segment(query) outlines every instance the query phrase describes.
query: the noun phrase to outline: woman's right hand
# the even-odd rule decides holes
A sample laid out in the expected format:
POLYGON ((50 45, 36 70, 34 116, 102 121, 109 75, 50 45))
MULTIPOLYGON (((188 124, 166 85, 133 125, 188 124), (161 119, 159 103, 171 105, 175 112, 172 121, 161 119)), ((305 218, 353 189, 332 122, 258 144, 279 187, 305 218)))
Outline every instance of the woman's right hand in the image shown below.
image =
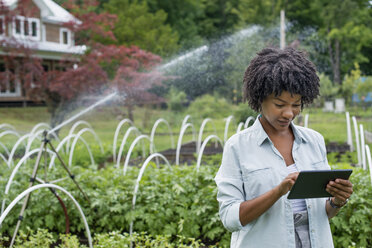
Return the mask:
POLYGON ((299 174, 299 172, 295 172, 290 174, 277 186, 279 193, 281 196, 286 194, 291 189, 295 182, 299 174))

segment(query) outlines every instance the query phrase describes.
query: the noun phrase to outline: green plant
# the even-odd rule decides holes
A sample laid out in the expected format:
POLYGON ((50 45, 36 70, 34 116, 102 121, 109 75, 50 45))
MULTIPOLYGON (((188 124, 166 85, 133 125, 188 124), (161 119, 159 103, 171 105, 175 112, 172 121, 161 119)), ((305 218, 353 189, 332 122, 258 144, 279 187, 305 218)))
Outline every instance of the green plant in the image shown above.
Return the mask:
MULTIPOLYGON (((194 248, 205 247, 214 248, 214 245, 204 245, 201 241, 194 238, 190 238, 179 235, 173 237, 169 235, 151 235, 145 232, 138 233, 134 232, 131 236, 127 233, 122 233, 117 231, 113 231, 108 233, 96 234, 93 240, 93 246, 99 248, 130 248, 132 243, 133 247, 151 248, 155 247, 164 248, 184 248, 189 247, 194 248)), ((35 231, 28 229, 27 233, 21 231, 16 240, 14 247, 17 248, 48 248, 52 247, 65 248, 87 248, 87 245, 81 243, 76 235, 67 234, 60 234, 58 238, 54 238, 52 233, 45 229, 38 229, 35 231)), ((5 247, 8 243, 8 238, 0 236, 0 247, 5 247)))
POLYGON ((334 85, 333 83, 328 76, 323 73, 322 72, 319 76, 320 82, 320 96, 321 96, 323 101, 332 100, 336 96, 340 89, 338 88, 341 88, 337 85, 334 85))
POLYGON ((200 118, 225 118, 232 114, 232 106, 223 98, 218 97, 209 95, 205 95, 195 99, 190 105, 188 109, 187 108, 187 113, 199 119, 200 118))
POLYGON ((353 194, 348 202, 335 217, 330 220, 335 247, 346 247, 350 246, 359 247, 372 247, 372 236, 370 235, 372 232, 372 189, 368 172, 360 168, 350 167, 350 165, 343 163, 332 167, 335 169, 339 169, 352 168, 353 170, 350 180, 353 184, 353 194))
POLYGON ((346 101, 347 104, 349 104, 351 100, 352 95, 355 93, 356 93, 359 83, 360 85, 360 80, 361 72, 357 63, 354 64, 355 68, 354 70, 351 70, 350 74, 345 76, 345 78, 342 83, 341 90, 341 92, 346 101))
POLYGON ((184 105, 186 102, 186 93, 182 91, 178 90, 173 86, 171 86, 167 97, 168 101, 169 109, 173 111, 181 111, 184 109, 184 105))
POLYGON ((245 123, 246 119, 250 116, 255 117, 257 116, 257 113, 249 107, 247 103, 240 103, 237 108, 234 112, 234 116, 236 119, 237 123, 241 122, 245 123))

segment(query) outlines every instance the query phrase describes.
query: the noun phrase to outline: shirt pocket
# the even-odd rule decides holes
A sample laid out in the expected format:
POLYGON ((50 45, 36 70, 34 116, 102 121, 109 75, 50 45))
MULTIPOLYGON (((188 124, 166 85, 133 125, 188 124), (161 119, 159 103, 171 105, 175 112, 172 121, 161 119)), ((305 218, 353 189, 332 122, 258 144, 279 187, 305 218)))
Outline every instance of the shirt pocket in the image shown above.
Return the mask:
POLYGON ((267 168, 263 168, 255 169, 243 172, 243 178, 244 188, 246 195, 245 200, 249 200, 257 197, 267 192, 275 187, 274 180, 274 176, 273 169, 270 167, 265 167, 267 168))

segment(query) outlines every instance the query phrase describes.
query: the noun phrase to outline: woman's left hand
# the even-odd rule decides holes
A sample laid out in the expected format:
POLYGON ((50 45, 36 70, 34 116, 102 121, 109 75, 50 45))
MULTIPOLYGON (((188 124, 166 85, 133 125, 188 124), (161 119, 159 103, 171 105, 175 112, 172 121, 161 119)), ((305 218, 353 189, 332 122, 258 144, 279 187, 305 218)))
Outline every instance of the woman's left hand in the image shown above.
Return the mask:
POLYGON ((331 181, 327 184, 326 191, 331 194, 334 198, 333 200, 334 204, 341 206, 345 204, 346 202, 350 197, 353 192, 353 187, 352 183, 348 180, 340 179, 336 179, 335 181, 331 181))

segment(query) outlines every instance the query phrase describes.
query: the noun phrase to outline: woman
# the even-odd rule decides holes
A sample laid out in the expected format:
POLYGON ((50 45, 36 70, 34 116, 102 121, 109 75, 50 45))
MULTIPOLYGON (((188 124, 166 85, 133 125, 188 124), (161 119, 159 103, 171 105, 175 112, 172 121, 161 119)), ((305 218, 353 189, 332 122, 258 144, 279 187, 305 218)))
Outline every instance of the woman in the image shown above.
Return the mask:
POLYGON ((315 67, 305 56, 302 52, 289 48, 282 50, 271 48, 265 48, 251 62, 245 73, 244 80, 244 97, 252 109, 260 113, 254 124, 249 128, 231 137, 225 145, 221 166, 215 178, 218 189, 217 199, 220 206, 220 218, 226 228, 232 232, 231 247, 297 247, 327 248, 333 247, 333 243, 328 219, 333 217, 347 201, 352 193, 352 184, 347 180, 338 179, 328 184, 326 190, 334 197, 328 198, 317 198, 302 200, 288 200, 286 195, 294 184, 298 175, 298 171, 305 170, 319 170, 330 169, 327 161, 325 144, 322 136, 313 130, 294 125, 292 121, 301 111, 304 105, 311 103, 319 94, 319 81, 315 67))

